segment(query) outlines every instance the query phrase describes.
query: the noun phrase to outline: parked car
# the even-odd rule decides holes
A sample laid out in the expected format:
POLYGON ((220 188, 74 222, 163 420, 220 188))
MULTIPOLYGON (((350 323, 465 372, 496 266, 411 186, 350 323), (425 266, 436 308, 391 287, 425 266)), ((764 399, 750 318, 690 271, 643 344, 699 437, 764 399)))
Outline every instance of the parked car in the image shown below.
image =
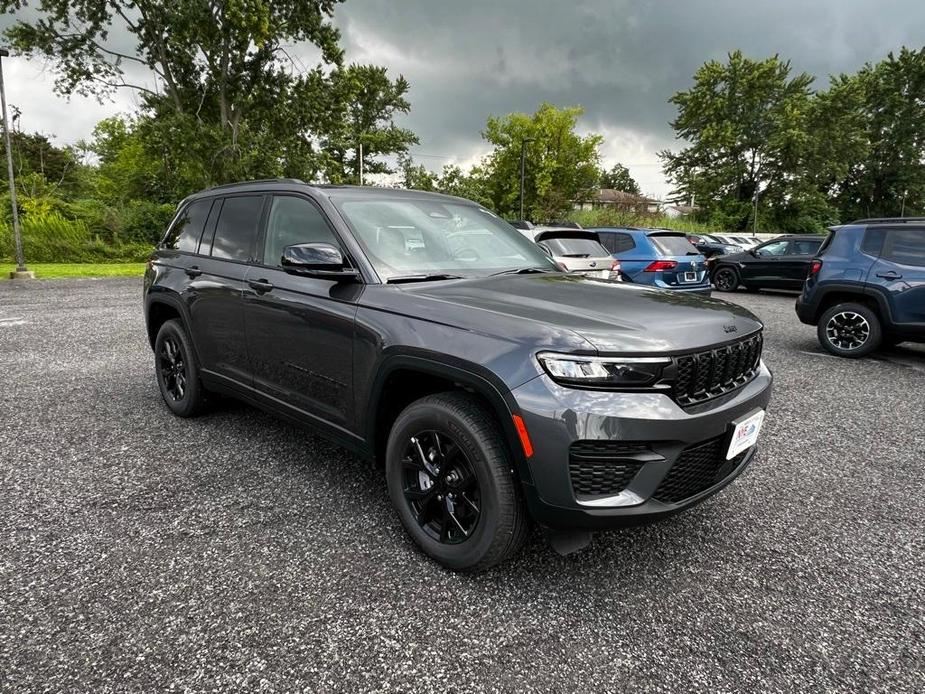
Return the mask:
MULTIPOLYGON (((405 530, 424 552, 452 570, 484 570, 511 556, 527 537, 531 519, 543 527, 554 548, 565 553, 587 544, 591 530, 660 519, 693 506, 728 485, 752 461, 773 378, 761 360, 763 324, 742 306, 560 272, 545 252, 487 209, 459 198, 408 190, 342 186, 311 186, 288 178, 221 186, 187 197, 148 264, 144 280, 144 311, 158 386, 168 409, 182 418, 200 413, 213 392, 230 395, 309 426, 371 460, 383 462, 387 493, 405 530), (467 234, 480 238, 478 247, 468 245, 467 234)), ((338 473, 350 488, 351 463, 346 460, 338 473)))
POLYGON ((631 282, 677 291, 710 295, 711 289, 705 258, 687 240, 683 233, 661 229, 623 228, 599 228, 591 230, 597 233, 603 246, 619 261, 623 275, 631 282))
POLYGON ((717 258, 711 268, 712 281, 717 290, 723 292, 732 292, 742 287, 754 290, 766 288, 799 290, 803 285, 813 257, 818 251, 825 237, 816 234, 810 235, 791 235, 766 242, 750 250, 717 258))
POLYGON ((716 239, 721 243, 728 245, 738 246, 742 250, 748 250, 760 244, 762 242, 755 238, 749 239, 748 237, 723 234, 709 234, 707 238, 716 239))
POLYGON ((843 226, 833 228, 811 263, 809 274, 796 305, 797 315, 803 323, 816 326, 818 339, 825 349, 835 355, 855 358, 865 356, 883 344, 896 344, 904 341, 925 342, 925 218, 877 218, 859 220, 843 226))
POLYGON ((563 270, 584 274, 590 277, 619 281, 622 279, 620 262, 612 257, 607 249, 602 246, 596 233, 590 230, 577 229, 570 227, 537 227, 521 230, 522 234, 533 241, 549 255, 563 270))
POLYGON ((737 253, 743 250, 738 246, 725 243, 716 238, 701 234, 687 234, 688 241, 709 261, 716 256, 720 256, 737 253))

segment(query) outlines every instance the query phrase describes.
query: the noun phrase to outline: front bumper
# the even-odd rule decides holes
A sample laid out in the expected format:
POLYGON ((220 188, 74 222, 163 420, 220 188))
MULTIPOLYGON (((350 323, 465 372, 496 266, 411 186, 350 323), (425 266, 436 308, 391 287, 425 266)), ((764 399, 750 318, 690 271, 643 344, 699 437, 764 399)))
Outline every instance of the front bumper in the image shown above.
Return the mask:
POLYGON ((669 474, 676 463, 708 444, 724 457, 734 422, 759 409, 766 409, 770 401, 772 375, 762 362, 757 376, 738 390, 697 406, 683 409, 664 393, 619 393, 579 390, 560 386, 544 375, 530 381, 513 391, 533 445, 534 454, 528 461, 533 484, 523 484, 532 517, 538 522, 550 528, 602 528, 646 522, 682 511, 716 493, 742 472, 754 457, 756 446, 729 463, 717 466, 717 477, 683 498, 666 494, 664 485, 681 473, 681 467, 670 479, 669 474), (638 462, 620 492, 590 496, 576 491, 570 466, 575 442, 631 445, 646 452, 636 453, 638 462))

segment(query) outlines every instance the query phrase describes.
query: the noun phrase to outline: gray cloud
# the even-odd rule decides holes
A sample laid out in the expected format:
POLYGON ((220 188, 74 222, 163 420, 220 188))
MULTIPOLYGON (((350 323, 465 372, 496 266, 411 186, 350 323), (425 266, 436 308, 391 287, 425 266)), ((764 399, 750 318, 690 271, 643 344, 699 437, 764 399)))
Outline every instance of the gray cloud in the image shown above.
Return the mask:
MULTIPOLYGON (((656 150, 675 145, 669 123, 675 112, 666 99, 689 85, 692 73, 707 59, 720 59, 738 47, 754 58, 777 54, 792 61, 795 70, 816 74, 822 87, 829 74, 853 71, 903 45, 921 47, 925 41, 925 4, 920 0, 882 0, 876 3, 851 0, 777 0, 774 4, 736 1, 576 0, 572 2, 492 0, 349 0, 336 9, 348 60, 386 65, 393 74, 403 73, 411 82, 412 113, 402 120, 422 138, 415 157, 434 170, 451 161, 470 163, 486 151, 479 134, 488 115, 533 110, 544 100, 560 105, 580 104, 587 110, 580 127, 603 133, 608 139, 602 151, 606 163, 624 161, 648 193, 660 194, 666 190, 655 155, 656 150)), ((70 104, 52 95, 52 79, 39 65, 14 57, 4 61, 9 101, 23 109, 23 128, 53 133, 67 143, 86 136, 100 117, 134 108, 132 96, 122 93, 113 104, 97 105, 93 100, 74 98, 70 104)), ((9 25, 11 17, 2 17, 0 27, 9 25)))

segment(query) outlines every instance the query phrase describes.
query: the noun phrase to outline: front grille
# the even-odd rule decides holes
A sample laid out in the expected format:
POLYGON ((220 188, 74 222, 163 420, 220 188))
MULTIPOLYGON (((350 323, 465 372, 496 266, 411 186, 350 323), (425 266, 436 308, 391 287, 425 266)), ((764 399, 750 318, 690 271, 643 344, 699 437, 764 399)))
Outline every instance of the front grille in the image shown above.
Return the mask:
POLYGON ((676 503, 705 490, 719 482, 732 472, 748 454, 748 450, 742 452, 730 460, 725 458, 729 437, 723 435, 699 444, 689 447, 683 451, 653 494, 653 498, 663 502, 676 503))
POLYGON ((570 447, 569 456, 569 469, 573 490, 576 496, 611 496, 621 493, 638 472, 645 461, 633 460, 633 456, 650 451, 646 445, 615 441, 599 440, 575 441, 570 447))
POLYGON ((677 375, 674 386, 674 398, 682 406, 688 406, 700 403, 727 393, 747 383, 754 378, 758 371, 762 349, 762 334, 759 332, 751 336, 724 346, 704 351, 675 357, 677 375))

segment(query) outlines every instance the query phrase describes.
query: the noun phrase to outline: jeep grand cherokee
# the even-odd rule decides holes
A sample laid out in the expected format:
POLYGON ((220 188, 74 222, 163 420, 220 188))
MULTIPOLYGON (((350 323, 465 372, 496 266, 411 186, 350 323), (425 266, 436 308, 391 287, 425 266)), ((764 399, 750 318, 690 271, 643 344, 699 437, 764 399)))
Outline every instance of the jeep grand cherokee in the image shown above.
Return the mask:
POLYGON ((771 375, 761 360, 762 324, 745 309, 717 300, 561 272, 544 252, 493 213, 472 202, 442 195, 375 188, 310 186, 291 179, 218 186, 185 199, 146 271, 144 289, 147 331, 154 352, 157 383, 168 407, 180 417, 196 415, 212 393, 229 394, 308 425, 366 457, 384 462, 387 491, 406 531, 427 554, 454 570, 482 570, 511 556, 525 539, 530 520, 540 524, 558 552, 587 545, 591 530, 656 519, 692 506, 724 487, 749 464, 771 390, 771 375))

